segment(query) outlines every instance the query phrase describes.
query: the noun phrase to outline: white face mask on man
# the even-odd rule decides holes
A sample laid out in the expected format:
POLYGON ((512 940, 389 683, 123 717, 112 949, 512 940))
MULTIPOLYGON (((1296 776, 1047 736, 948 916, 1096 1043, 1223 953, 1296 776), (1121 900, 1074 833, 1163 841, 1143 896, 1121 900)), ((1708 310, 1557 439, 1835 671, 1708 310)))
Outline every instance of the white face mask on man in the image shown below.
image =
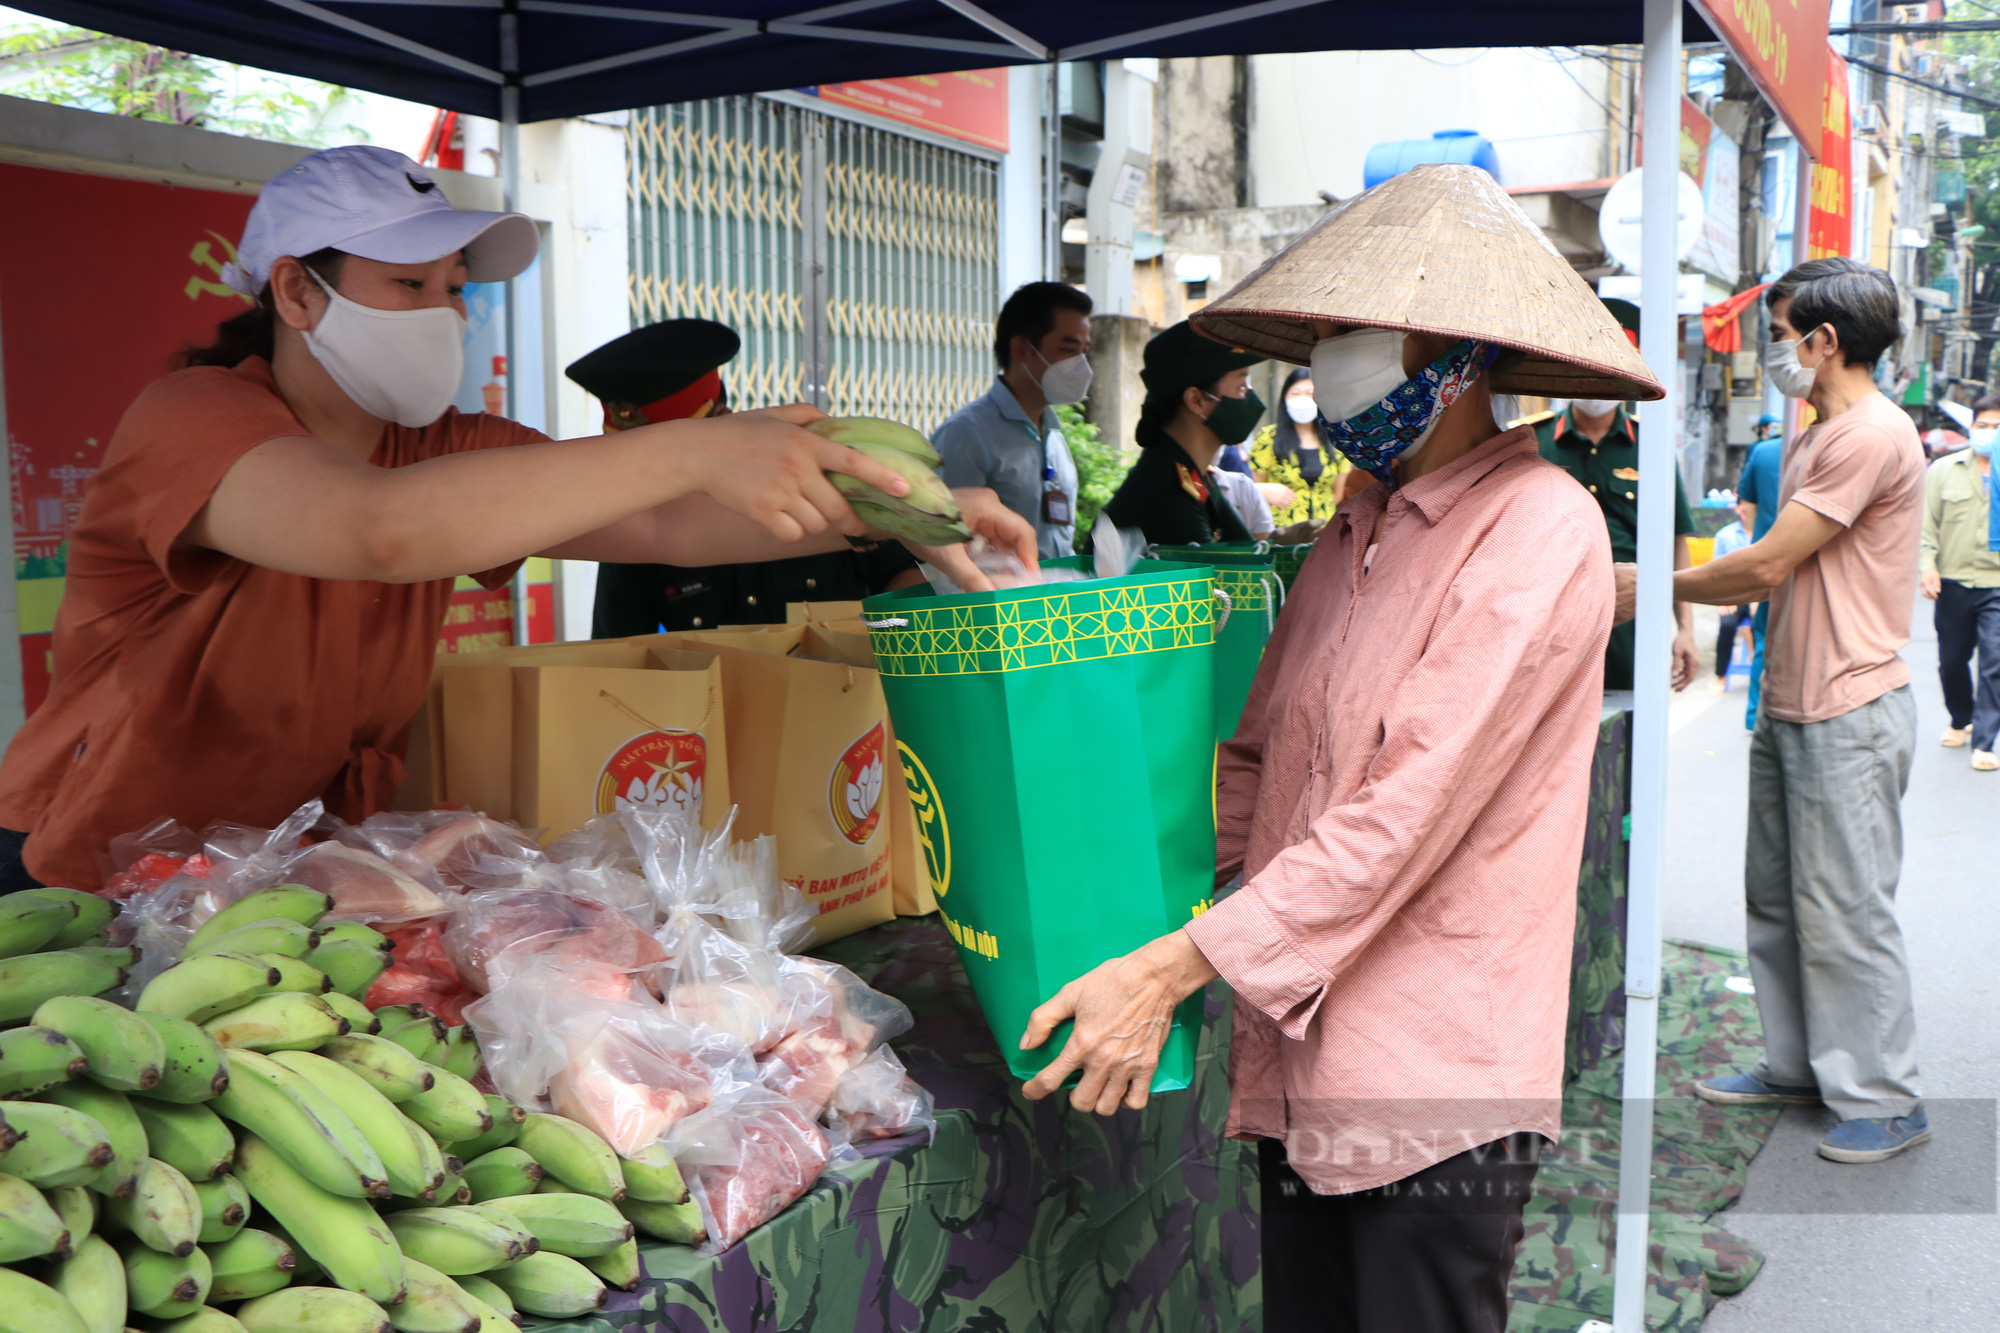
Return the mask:
POLYGON ((1038 382, 1044 397, 1050 405, 1067 405, 1082 402, 1093 381, 1093 371, 1085 355, 1080 354, 1050 363, 1037 349, 1030 347, 1036 357, 1043 362, 1044 368, 1038 382))
POLYGON ((316 327, 304 332, 305 344, 341 390, 368 414, 414 429, 434 423, 452 403, 463 377, 466 318, 450 306, 394 311, 374 308, 349 300, 312 273, 329 302, 316 327))
POLYGON ((1803 400, 1809 396, 1814 386, 1819 366, 1825 364, 1824 360, 1811 367, 1802 366, 1798 354, 1801 346, 1825 325, 1819 325, 1795 341, 1772 341, 1767 344, 1765 352, 1765 370, 1774 385, 1784 397, 1803 400))

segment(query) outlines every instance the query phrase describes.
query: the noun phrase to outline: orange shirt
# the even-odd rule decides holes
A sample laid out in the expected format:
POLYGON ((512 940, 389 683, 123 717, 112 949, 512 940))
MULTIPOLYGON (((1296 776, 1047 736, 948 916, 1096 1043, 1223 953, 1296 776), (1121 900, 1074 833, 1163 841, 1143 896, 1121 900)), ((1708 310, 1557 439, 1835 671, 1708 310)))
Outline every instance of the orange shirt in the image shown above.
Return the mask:
MULTIPOLYGON (((316 796, 340 817, 355 821, 390 802, 401 780, 410 724, 427 686, 453 580, 400 585, 318 579, 277 572, 204 549, 175 546, 229 469, 252 448, 269 440, 309 434, 276 392, 268 363, 254 358, 233 369, 187 368, 145 389, 120 420, 70 539, 66 588, 53 634, 54 678, 50 697, 15 737, 0 764, 0 827, 27 832, 26 867, 44 883, 94 889, 108 868, 98 861, 110 839, 168 816, 197 831, 218 820, 268 827, 316 796)), ((390 425, 372 463, 393 468, 450 453, 541 440, 538 433, 502 418, 451 412, 421 431, 390 425)), ((511 578, 512 566, 478 576, 490 588, 511 578)))
POLYGON ((1841 715, 1909 682, 1909 669, 1898 653, 1910 638, 1924 508, 1925 455, 1913 421, 1903 409, 1878 392, 1802 433, 1783 454, 1778 507, 1797 501, 1845 528, 1803 561, 1772 593, 1762 706, 1775 718, 1792 723, 1813 723, 1841 715))
POLYGON ((1394 491, 1373 485, 1342 504, 1303 568, 1268 646, 1235 737, 1219 751, 1218 870, 1243 870, 1245 885, 1184 928, 1235 991, 1229 1134, 1284 1140, 1292 1167, 1319 1193, 1347 1193, 1388 1183, 1517 1130, 1557 1137, 1577 884, 1614 594, 1608 536, 1595 500, 1564 472, 1538 457, 1534 432, 1523 426, 1394 491), (1381 539, 1363 573, 1369 531, 1385 510, 1381 539))

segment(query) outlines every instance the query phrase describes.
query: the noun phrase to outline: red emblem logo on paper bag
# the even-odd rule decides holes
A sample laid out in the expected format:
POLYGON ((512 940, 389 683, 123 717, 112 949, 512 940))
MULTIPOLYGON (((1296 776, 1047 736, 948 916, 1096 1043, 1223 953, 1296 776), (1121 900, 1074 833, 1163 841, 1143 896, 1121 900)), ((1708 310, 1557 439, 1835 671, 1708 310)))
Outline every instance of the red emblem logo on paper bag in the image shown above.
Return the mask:
POLYGON ((681 810, 700 817, 706 761, 706 742, 700 732, 649 732, 636 736, 619 747, 607 761, 597 782, 595 808, 599 814, 611 814, 628 808, 681 810))
POLYGON ((848 747, 832 770, 829 785, 829 805, 833 820, 843 837, 858 847, 867 843, 880 822, 880 803, 883 783, 885 731, 884 724, 879 722, 848 747))

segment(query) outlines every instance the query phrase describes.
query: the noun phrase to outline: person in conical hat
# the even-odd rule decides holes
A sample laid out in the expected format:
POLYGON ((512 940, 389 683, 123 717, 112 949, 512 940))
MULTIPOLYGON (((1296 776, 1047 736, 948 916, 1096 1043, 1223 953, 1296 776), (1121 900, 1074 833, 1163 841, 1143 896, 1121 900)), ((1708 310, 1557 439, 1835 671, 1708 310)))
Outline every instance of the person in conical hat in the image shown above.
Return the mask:
POLYGON ((1033 1046, 1073 1018, 1065 1047, 1025 1089, 1031 1098, 1054 1094, 1073 1073, 1072 1106, 1103 1113, 1143 1104, 1172 1006, 1218 975, 1235 988, 1229 1135, 1259 1141, 1266 1329, 1488 1330, 1506 1325, 1507 1285, 1540 1146, 1558 1136, 1573 922, 1615 589, 1605 521, 1587 491, 1538 455, 1534 430, 1496 422, 1496 393, 1653 399, 1662 392, 1615 320, 1490 177, 1470 168, 1433 165, 1393 178, 1344 205, 1192 320, 1222 344, 1309 366, 1327 437, 1379 480, 1340 505, 1303 566, 1272 636, 1237 732, 1218 752, 1218 886, 1242 883, 1180 929, 1076 979, 1035 1012, 1023 1044, 1033 1046))

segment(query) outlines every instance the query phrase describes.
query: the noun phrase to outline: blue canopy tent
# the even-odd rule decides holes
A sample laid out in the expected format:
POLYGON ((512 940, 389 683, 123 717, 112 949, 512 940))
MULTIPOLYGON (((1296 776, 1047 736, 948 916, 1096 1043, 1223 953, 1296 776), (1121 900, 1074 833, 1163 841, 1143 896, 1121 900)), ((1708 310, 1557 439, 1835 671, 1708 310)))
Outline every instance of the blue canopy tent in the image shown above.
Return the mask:
MULTIPOLYGON (((80 27, 503 120, 511 91, 518 120, 532 121, 754 91, 997 65, 1072 60, 1440 46, 1522 46, 1637 43, 1643 39, 1641 0, 1544 0, 1522 4, 1445 0, 1426 5, 1359 4, 1349 0, 1092 0, 1087 5, 1055 0, 874 0, 803 6, 796 0, 625 0, 617 4, 546 0, 31 0, 24 8, 80 27)), ((1707 30, 1690 14, 1690 40, 1707 40, 1707 30)))
MULTIPOLYGON (((22 8, 78 26, 220 59, 390 95, 500 120, 503 188, 510 207, 517 198, 515 133, 520 122, 815 84, 1006 65, 1076 60, 1367 49, 1644 44, 1643 348, 1668 398, 1642 405, 1641 458, 1645 475, 1665 478, 1675 466, 1677 207, 1681 43, 1715 39, 1698 11, 1675 0, 1440 0, 1408 6, 1343 0, 911 0, 852 0, 797 10, 791 0, 631 0, 615 4, 552 0, 14 0, 22 8)), ((1659 889, 1664 833, 1671 567, 1671 487, 1651 486, 1641 496, 1626 992, 1628 1003, 1622 1142, 1651 1144, 1660 942, 1659 889)), ((1620 1333, 1643 1328, 1651 1153, 1628 1150, 1621 1161, 1613 1326, 1620 1333)))

